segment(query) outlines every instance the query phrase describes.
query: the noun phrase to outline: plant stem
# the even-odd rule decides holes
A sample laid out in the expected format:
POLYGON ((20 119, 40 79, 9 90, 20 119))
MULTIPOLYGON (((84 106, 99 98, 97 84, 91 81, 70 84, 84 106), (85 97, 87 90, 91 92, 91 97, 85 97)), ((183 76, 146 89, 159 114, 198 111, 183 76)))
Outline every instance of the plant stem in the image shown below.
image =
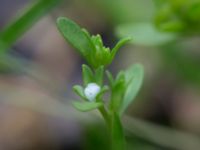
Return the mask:
POLYGON ((107 111, 104 106, 103 106, 99 108, 99 110, 103 117, 106 123, 110 133, 111 143, 111 149, 114 150, 125 150, 125 138, 123 130, 123 127, 120 119, 119 114, 118 114, 114 112, 110 114, 107 111))
POLYGON ((110 125, 111 127, 110 122, 111 122, 110 119, 109 115, 107 111, 103 105, 102 107, 98 108, 106 123, 109 129, 110 129, 110 125))
POLYGON ((122 124, 118 113, 114 112, 113 111, 111 118, 112 119, 111 122, 111 142, 112 150, 125 150, 125 138, 122 124))

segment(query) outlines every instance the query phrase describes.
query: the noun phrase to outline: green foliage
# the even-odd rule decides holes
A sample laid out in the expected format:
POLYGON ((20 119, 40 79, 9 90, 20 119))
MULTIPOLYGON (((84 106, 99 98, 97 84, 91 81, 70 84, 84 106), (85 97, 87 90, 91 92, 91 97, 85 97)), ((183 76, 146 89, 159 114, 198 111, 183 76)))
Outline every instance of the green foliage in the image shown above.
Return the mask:
POLYGON ((120 119, 119 114, 114 112, 113 111, 111 124, 112 140, 113 144, 112 145, 112 150, 125 150, 125 141, 123 129, 120 119))
POLYGON ((125 71, 125 76, 127 84, 127 88, 124 96, 123 103, 121 107, 120 113, 122 114, 127 108, 135 98, 139 91, 141 87, 143 81, 144 75, 143 66, 139 64, 135 64, 137 65, 134 65, 129 68, 125 71))
POLYGON ((94 74, 93 73, 89 66, 85 65, 82 65, 82 73, 84 86, 85 86, 90 83, 93 82, 95 82, 94 74))
POLYGON ((184 82, 188 83, 187 82, 196 86, 199 87, 200 83, 200 69, 199 62, 200 64, 198 57, 190 55, 190 51, 187 52, 186 50, 187 50, 185 43, 184 45, 186 38, 184 41, 177 43, 172 43, 169 45, 163 46, 162 49, 163 49, 161 52, 162 60, 165 61, 167 69, 170 70, 180 77, 179 78, 180 80, 181 78, 184 84, 184 82))
POLYGON ((103 106, 103 103, 99 102, 81 102, 83 103, 79 102, 73 102, 73 106, 78 110, 84 112, 93 110, 102 106, 103 106))
POLYGON ((174 32, 184 33, 193 32, 200 32, 200 26, 199 28, 200 23, 199 18, 200 20, 200 4, 199 0, 160 0, 158 3, 158 0, 156 0, 154 1, 158 4, 157 7, 157 12, 154 20, 155 24, 159 29, 163 31, 174 32))
POLYGON ((133 37, 133 40, 131 41, 133 44, 149 46, 152 46, 165 44, 174 40, 177 38, 177 34, 171 33, 161 32, 155 28, 153 24, 149 23, 131 23, 129 24, 119 25, 116 29, 116 33, 118 36, 119 37, 124 37, 128 36, 133 37))
POLYGON ((22 71, 23 67, 23 61, 15 58, 6 53, 15 42, 20 39, 22 35, 32 27, 40 18, 46 14, 58 4, 63 0, 37 0, 37 1, 24 11, 22 15, 13 17, 16 18, 0 32, 0 53, 1 57, 0 62, 0 72, 3 73, 17 72, 22 71))
POLYGON ((143 76, 143 67, 140 65, 135 65, 126 71, 120 71, 115 79, 109 71, 106 71, 109 81, 109 85, 104 85, 104 75, 105 73, 104 68, 112 62, 119 48, 128 42, 131 38, 124 38, 117 43, 115 47, 111 50, 104 46, 100 35, 92 36, 84 29, 80 28, 76 23, 64 17, 60 17, 57 21, 57 26, 61 33, 64 37, 81 55, 89 64, 91 66, 83 65, 82 66, 83 87, 76 84, 73 88, 76 94, 78 94, 84 101, 83 103, 77 102, 73 102, 73 106, 80 111, 88 111, 98 109, 104 118, 110 130, 112 147, 113 150, 123 150, 125 147, 125 139, 121 122, 120 118, 122 114, 125 110, 130 104, 135 97, 139 90, 142 82, 143 76), (109 91, 111 95, 109 99, 109 107, 103 99, 103 94, 108 91, 109 91))
POLYGON ((96 69, 97 68, 99 68, 101 66, 106 66, 110 64, 112 62, 115 55, 119 48, 131 40, 128 38, 123 39, 111 50, 109 50, 111 49, 104 46, 100 35, 92 36, 84 29, 80 28, 76 23, 69 19, 63 17, 59 17, 61 18, 58 18, 57 23, 58 28, 66 40, 74 47, 89 64, 91 66, 96 69))
POLYGON ((36 0, 38 1, 34 4, 28 9, 19 17, 18 17, 6 27, 3 30, 0 34, 0 52, 4 52, 5 51, 21 37, 25 32, 43 16, 58 4, 61 0, 36 0))
POLYGON ((110 106, 109 104, 110 110, 111 110, 115 112, 119 112, 121 108, 123 101, 124 95, 127 87, 127 83, 125 79, 125 75, 123 71, 119 72, 115 80, 110 81, 111 85, 110 83, 111 90, 111 95, 110 106))

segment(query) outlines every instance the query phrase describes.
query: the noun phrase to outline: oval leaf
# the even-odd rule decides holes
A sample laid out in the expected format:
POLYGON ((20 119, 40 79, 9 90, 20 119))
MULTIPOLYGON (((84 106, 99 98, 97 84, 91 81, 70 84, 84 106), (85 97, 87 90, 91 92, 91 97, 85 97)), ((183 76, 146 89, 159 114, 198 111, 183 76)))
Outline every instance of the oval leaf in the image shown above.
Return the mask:
POLYGON ((77 49, 79 53, 83 56, 87 56, 88 52, 89 54, 91 50, 95 48, 90 39, 84 32, 76 23, 69 19, 64 17, 59 17, 57 20, 57 25, 59 30, 67 41, 75 48, 77 49))
POLYGON ((128 86, 125 93, 123 102, 120 112, 121 115, 131 103, 134 99, 139 91, 140 88, 142 84, 143 80, 144 73, 143 66, 139 64, 136 64, 131 67, 126 71, 125 72, 126 81, 128 82, 128 86))
POLYGON ((174 40, 178 37, 178 35, 174 33, 162 32, 158 31, 154 26, 152 23, 136 23, 132 24, 126 24, 118 26, 116 30, 117 35, 121 38, 121 37, 125 37, 130 36, 128 37, 133 37, 133 39, 131 42, 131 43, 139 45, 150 46, 155 46, 165 44, 174 40))
POLYGON ((91 111, 92 110, 100 107, 103 106, 103 103, 99 102, 73 102, 73 105, 77 110, 85 112, 87 111, 91 111))

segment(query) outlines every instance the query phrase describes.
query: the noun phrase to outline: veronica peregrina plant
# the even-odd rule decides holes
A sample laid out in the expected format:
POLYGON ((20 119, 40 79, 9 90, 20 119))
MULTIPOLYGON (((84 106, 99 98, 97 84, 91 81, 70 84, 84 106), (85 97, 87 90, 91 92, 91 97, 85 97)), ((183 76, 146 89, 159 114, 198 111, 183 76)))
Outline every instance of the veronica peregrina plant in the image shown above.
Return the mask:
POLYGON ((69 19, 63 17, 59 17, 57 21, 57 26, 61 33, 68 42, 80 53, 83 58, 87 61, 88 65, 82 65, 82 71, 83 85, 76 85, 72 88, 76 94, 80 96, 82 102, 77 101, 73 102, 73 106, 80 111, 90 111, 95 109, 99 110, 105 120, 110 132, 111 138, 112 150, 125 150, 125 138, 121 121, 122 116, 124 112, 131 103, 135 97, 139 90, 141 86, 143 78, 143 68, 140 64, 132 65, 129 69, 119 72, 116 77, 113 77, 112 73, 104 69, 110 64, 111 64, 119 48, 128 42, 131 38, 125 38, 119 41, 113 49, 108 48, 104 46, 100 35, 92 36, 86 30, 79 27, 76 23, 69 19), (110 96, 107 104, 104 99, 103 96, 106 92, 110 92, 110 96), (108 85, 105 85, 104 80, 105 75, 107 76, 109 83, 108 85))

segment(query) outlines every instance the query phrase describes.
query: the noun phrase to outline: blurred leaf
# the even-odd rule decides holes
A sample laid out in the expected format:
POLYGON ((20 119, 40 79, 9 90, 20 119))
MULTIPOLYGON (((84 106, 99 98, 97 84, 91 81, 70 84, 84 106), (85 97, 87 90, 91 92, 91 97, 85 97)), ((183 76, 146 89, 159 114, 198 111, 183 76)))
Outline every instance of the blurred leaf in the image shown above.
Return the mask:
POLYGON ((87 35, 76 23, 69 19, 64 17, 60 17, 57 19, 57 23, 58 29, 59 29, 61 33, 68 42, 83 56, 86 57, 88 56, 88 53, 90 53, 92 49, 96 49, 95 48, 91 40, 87 35))
POLYGON ((95 80, 98 85, 102 86, 104 74, 104 66, 101 66, 95 70, 95 80))
POLYGON ((95 5, 96 6, 95 9, 99 9, 100 13, 106 18, 109 23, 114 24, 114 25, 132 21, 142 21, 151 20, 154 14, 154 5, 152 1, 150 0, 86 0, 91 4, 95 5))
POLYGON ((165 1, 167 0, 153 0, 154 4, 155 2, 156 7, 160 7, 167 2, 165 1))
POLYGON ((135 98, 139 91, 141 87, 143 81, 144 73, 143 66, 139 64, 135 64, 137 65, 134 65, 128 69, 125 73, 126 81, 128 82, 128 86, 125 94, 124 97, 123 103, 120 111, 120 114, 122 114, 135 98))
POLYGON ((76 85, 73 87, 74 92, 81 97, 81 98, 86 99, 84 92, 84 90, 82 86, 76 85))
POLYGON ((119 112, 121 108, 123 102, 123 98, 125 93, 126 87, 126 82, 125 73, 122 71, 120 71, 117 76, 115 80, 113 86, 112 84, 111 100, 109 105, 110 109, 116 112, 119 112))
POLYGON ((87 111, 91 111, 92 110, 100 107, 103 106, 103 103, 99 102, 73 102, 73 105, 77 110, 85 112, 87 111))
POLYGON ((119 49, 120 48, 128 42, 132 40, 131 39, 130 37, 126 37, 126 38, 121 39, 115 46, 112 50, 111 53, 111 57, 110 61, 114 61, 113 60, 116 54, 119 49))
POLYGON ((1 52, 5 51, 21 37, 27 30, 43 16, 58 4, 61 0, 36 0, 38 1, 34 4, 28 9, 19 17, 7 26, 0 34, 0 50, 1 52))
POLYGON ((121 37, 126 37, 128 36, 133 38, 133 40, 131 42, 134 44, 148 46, 152 46, 161 45, 167 43, 176 39, 177 37, 177 35, 172 33, 163 32, 159 32, 153 25, 154 24, 148 23, 135 23, 133 24, 127 24, 121 25, 116 28, 116 33, 118 37, 123 38, 121 37))
POLYGON ((88 66, 84 64, 82 66, 82 74, 83 78, 84 86, 88 86, 86 85, 92 82, 95 82, 94 79, 93 75, 94 77, 94 75, 92 71, 89 66, 88 66))
POLYGON ((109 87, 106 85, 104 85, 101 90, 98 94, 96 99, 98 100, 96 101, 101 100, 102 100, 101 97, 103 94, 109 90, 109 87))
POLYGON ((200 17, 200 2, 198 3, 196 3, 191 6, 188 13, 188 17, 193 21, 199 21, 200 17))
POLYGON ((112 73, 110 71, 106 70, 106 74, 109 81, 110 86, 113 87, 114 81, 114 79, 112 73))
POLYGON ((162 51, 160 51, 163 57, 162 61, 163 60, 164 60, 167 66, 168 68, 169 66, 169 70, 174 70, 172 71, 178 74, 180 78, 187 82, 193 83, 195 85, 200 86, 200 62, 198 58, 199 57, 192 56, 185 53, 186 47, 184 44, 184 42, 180 43, 171 43, 170 45, 166 45, 162 47, 162 51))
POLYGON ((174 150, 199 150, 200 148, 200 139, 198 135, 192 134, 188 132, 184 132, 180 131, 170 128, 152 123, 142 120, 128 116, 124 116, 123 121, 124 126, 127 131, 128 131, 129 135, 132 134, 150 143, 155 144, 163 149, 174 150))
POLYGON ((186 29, 186 24, 183 22, 179 20, 169 20, 168 22, 160 23, 158 27, 159 27, 160 30, 166 32, 179 32, 184 31, 185 27, 186 29))
POLYGON ((112 122, 111 126, 112 125, 111 129, 112 143, 112 150, 125 150, 125 141, 123 129, 122 125, 120 121, 119 115, 118 114, 114 112, 112 115, 113 115, 112 118, 112 122))

